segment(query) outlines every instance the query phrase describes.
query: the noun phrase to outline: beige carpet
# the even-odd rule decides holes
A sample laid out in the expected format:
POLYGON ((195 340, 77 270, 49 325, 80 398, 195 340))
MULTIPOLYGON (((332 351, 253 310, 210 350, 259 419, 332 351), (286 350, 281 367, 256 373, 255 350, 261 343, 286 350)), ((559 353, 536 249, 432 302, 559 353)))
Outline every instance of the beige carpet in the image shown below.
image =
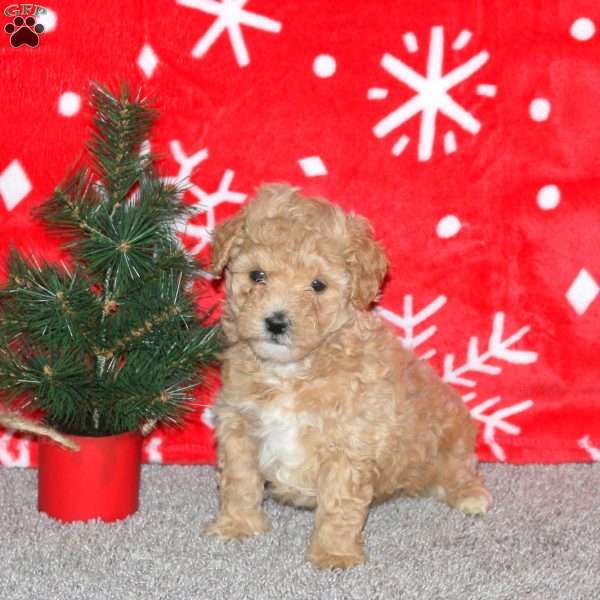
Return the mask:
POLYGON ((484 471, 497 500, 496 508, 484 519, 468 518, 432 500, 400 499, 373 509, 366 527, 366 543, 370 563, 348 572, 318 572, 302 559, 310 531, 312 514, 266 501, 266 510, 275 525, 271 534, 246 541, 226 543, 199 535, 200 528, 216 511, 215 475, 210 467, 143 467, 141 509, 133 518, 111 525, 98 523, 62 525, 36 512, 36 471, 0 468, 0 600, 90 600, 301 599, 536 600, 600 600, 600 465, 568 465, 557 467, 484 465, 484 471))

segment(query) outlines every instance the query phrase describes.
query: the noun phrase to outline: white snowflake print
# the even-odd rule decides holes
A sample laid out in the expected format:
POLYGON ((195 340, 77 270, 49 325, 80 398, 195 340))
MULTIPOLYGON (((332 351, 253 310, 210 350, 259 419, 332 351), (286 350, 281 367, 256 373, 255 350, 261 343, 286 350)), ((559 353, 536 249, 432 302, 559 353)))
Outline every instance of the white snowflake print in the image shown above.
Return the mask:
POLYGON ((454 354, 447 354, 444 360, 443 380, 458 386, 473 387, 477 384, 475 380, 464 377, 464 373, 475 372, 496 375, 500 374, 502 370, 498 365, 489 364, 490 359, 496 359, 515 364, 531 364, 537 360, 537 353, 529 351, 513 350, 509 348, 530 331, 529 326, 523 327, 510 337, 503 339, 505 313, 499 312, 494 316, 492 332, 488 342, 487 350, 480 354, 478 338, 474 337, 470 338, 467 353, 467 360, 457 368, 454 364, 454 354))
POLYGON ((31 467, 30 442, 31 438, 28 436, 23 436, 16 442, 14 451, 9 450, 10 444, 14 437, 14 430, 5 430, 0 436, 0 465, 15 467, 31 467))
MULTIPOLYGON (((464 363, 455 366, 455 355, 449 353, 444 356, 442 378, 446 382, 458 387, 475 388, 477 383, 471 373, 476 373, 497 376, 503 371, 498 364, 490 364, 491 360, 523 365, 531 364, 537 360, 538 356, 536 352, 525 350, 517 350, 511 347, 529 332, 530 328, 526 325, 512 335, 505 337, 504 332, 505 314, 499 311, 494 317, 491 334, 484 352, 479 352, 479 341, 477 337, 470 338, 464 363)), ((509 418, 530 408, 534 404, 532 400, 526 400, 507 406, 496 408, 502 401, 500 396, 495 397, 470 405, 478 396, 473 390, 463 395, 464 402, 469 405, 472 417, 483 425, 483 440, 498 460, 506 461, 506 453, 495 437, 497 430, 512 435, 520 435, 521 428, 507 420, 509 418)), ((438 329, 432 324, 418 334, 415 329, 436 313, 448 302, 446 296, 440 296, 415 314, 413 310, 413 297, 407 294, 404 298, 404 314, 397 314, 390 310, 380 307, 375 309, 380 315, 401 330, 400 340, 404 347, 415 350, 431 339, 438 329)), ((428 360, 437 353, 435 349, 429 349, 419 357, 428 360)))
POLYGON ((154 463, 159 464, 163 463, 163 457, 162 453, 161 448, 163 441, 160 436, 156 435, 157 436, 152 436, 147 439, 144 444, 144 449, 146 460, 150 463, 154 463))
MULTIPOLYGON (((189 156, 185 154, 180 142, 173 139, 170 143, 171 153, 175 161, 179 166, 179 170, 176 176, 167 178, 168 180, 186 184, 186 188, 197 200, 198 211, 206 214, 206 225, 198 225, 187 222, 181 222, 176 226, 179 232, 198 241, 189 251, 192 254, 198 254, 209 244, 216 224, 215 215, 215 208, 219 205, 226 202, 242 204, 248 195, 240 192, 232 191, 230 187, 234 177, 234 171, 228 168, 223 175, 217 190, 211 193, 207 192, 197 185, 191 183, 190 179, 194 170, 200 163, 208 158, 208 149, 202 149, 189 156)), ((210 278, 209 274, 205 273, 205 277, 210 278)))
POLYGON ((272 33, 280 33, 282 26, 280 22, 244 9, 249 0, 177 0, 178 4, 199 10, 218 17, 202 37, 198 41, 192 50, 192 57, 197 58, 202 58, 226 29, 239 67, 245 67, 250 63, 250 59, 240 26, 244 25, 272 33))
POLYGON ((202 423, 212 430, 215 429, 216 423, 216 419, 214 411, 212 406, 207 406, 202 411, 200 419, 202 423))
MULTIPOLYGON (((381 67, 395 78, 416 92, 414 96, 387 115, 374 126, 373 131, 376 137, 383 138, 420 113, 421 117, 417 155, 419 161, 427 161, 432 157, 436 128, 437 115, 439 111, 473 136, 481 130, 481 123, 469 112, 452 98, 449 93, 451 89, 476 73, 489 59, 489 53, 483 50, 459 66, 443 75, 444 41, 444 27, 434 26, 431 31, 427 62, 427 68, 425 76, 418 73, 398 58, 389 53, 384 54, 381 60, 381 67)), ((448 130, 443 137, 445 154, 449 154, 456 151, 457 144, 454 130, 448 130)), ((468 44, 472 33, 463 29, 452 44, 453 51, 461 50, 468 44)), ((414 33, 409 32, 404 35, 404 42, 408 51, 413 53, 418 51, 418 41, 414 33)), ((402 153, 410 141, 409 136, 402 134, 391 150, 396 157, 402 153)), ((388 90, 384 88, 370 88, 367 97, 372 100, 383 100, 388 96, 388 90)), ((496 86, 489 84, 479 84, 476 93, 482 96, 495 96, 496 86)))
MULTIPOLYGON (((415 328, 429 318, 442 307, 443 307, 447 300, 446 296, 440 296, 428 305, 415 314, 413 314, 413 297, 410 295, 405 295, 404 300, 404 315, 399 315, 381 307, 375 309, 379 314, 405 333, 403 336, 399 336, 402 345, 406 348, 415 350, 429 339, 436 333, 437 328, 434 324, 430 326, 419 334, 415 334, 415 328)), ((420 356, 421 359, 427 360, 433 357, 436 353, 436 349, 431 349, 420 356)))
MULTIPOLYGON (((501 397, 497 396, 481 402, 476 406, 470 409, 471 415, 475 420, 483 424, 483 439, 497 459, 503 462, 506 462, 506 455, 504 450, 495 438, 495 433, 497 429, 511 435, 519 435, 521 432, 521 428, 514 424, 508 422, 505 418, 515 415, 528 409, 534 404, 532 400, 527 400, 502 408, 497 409, 489 414, 485 411, 494 407, 502 401, 501 397)), ((466 404, 475 398, 476 394, 472 393, 462 396, 466 404)))
POLYGON ((589 435, 587 435, 578 440, 578 446, 587 452, 593 461, 600 462, 600 448, 593 445, 589 435))

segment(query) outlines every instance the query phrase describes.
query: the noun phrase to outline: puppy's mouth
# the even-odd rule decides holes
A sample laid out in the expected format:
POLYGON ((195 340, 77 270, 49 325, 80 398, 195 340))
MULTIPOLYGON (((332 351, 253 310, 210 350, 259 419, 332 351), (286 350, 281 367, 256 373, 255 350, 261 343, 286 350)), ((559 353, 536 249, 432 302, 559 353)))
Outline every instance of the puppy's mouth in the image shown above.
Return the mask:
POLYGON ((286 335, 277 334, 256 338, 250 340, 251 347, 256 355, 263 360, 269 360, 277 362, 286 362, 290 360, 294 354, 290 338, 286 335))
POLYGON ((289 346, 291 342, 288 335, 284 334, 272 334, 268 336, 266 340, 262 340, 278 345, 289 346))
POLYGON ((251 341, 256 345, 263 346, 278 346, 283 350, 284 348, 291 349, 292 345, 292 341, 289 334, 268 334, 258 337, 251 341))

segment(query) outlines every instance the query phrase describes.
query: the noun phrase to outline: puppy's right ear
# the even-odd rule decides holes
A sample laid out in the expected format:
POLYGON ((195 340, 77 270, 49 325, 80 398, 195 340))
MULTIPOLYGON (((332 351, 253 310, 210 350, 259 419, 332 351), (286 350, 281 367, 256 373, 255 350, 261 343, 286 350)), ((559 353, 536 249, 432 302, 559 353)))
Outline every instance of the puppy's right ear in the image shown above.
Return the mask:
POLYGON ((216 278, 221 276, 229 260, 232 247, 236 241, 240 236, 245 217, 245 210, 243 207, 238 213, 222 222, 215 230, 212 237, 211 268, 211 272, 216 278))

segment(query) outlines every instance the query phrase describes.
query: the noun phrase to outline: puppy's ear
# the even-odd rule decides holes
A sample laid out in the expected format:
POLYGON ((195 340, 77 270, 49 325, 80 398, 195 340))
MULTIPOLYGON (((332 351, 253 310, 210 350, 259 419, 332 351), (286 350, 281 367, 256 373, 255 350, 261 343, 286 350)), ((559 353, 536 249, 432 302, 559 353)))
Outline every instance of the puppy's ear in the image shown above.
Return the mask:
POLYGON ((232 247, 241 234, 241 230, 245 219, 245 210, 243 207, 238 213, 222 222, 215 230, 212 237, 211 268, 211 273, 216 277, 220 277, 229 260, 232 247))
POLYGON ((351 302, 357 309, 366 310, 378 297, 379 291, 388 267, 388 261, 382 249, 372 236, 372 228, 368 220, 358 215, 349 215, 346 222, 349 238, 349 244, 346 254, 346 261, 351 274, 351 302))

